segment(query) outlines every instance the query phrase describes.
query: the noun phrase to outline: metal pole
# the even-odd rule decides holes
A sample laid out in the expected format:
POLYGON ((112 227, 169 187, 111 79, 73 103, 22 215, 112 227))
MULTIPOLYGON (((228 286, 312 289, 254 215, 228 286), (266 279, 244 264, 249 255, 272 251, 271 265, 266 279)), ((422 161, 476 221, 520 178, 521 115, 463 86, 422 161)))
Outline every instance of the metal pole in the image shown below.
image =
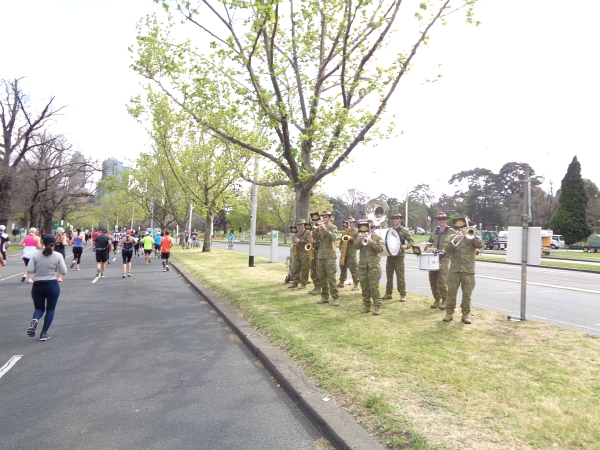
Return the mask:
POLYGON ((405 211, 405 223, 404 225, 407 229, 408 227, 408 200, 409 202, 408 189, 406 193, 405 211))
POLYGON ((132 213, 131 224, 130 229, 133 230, 134 214, 134 207, 135 207, 133 204, 132 209, 132 213))
POLYGON ((521 274, 521 295, 520 302, 521 309, 519 318, 508 316, 508 320, 522 321, 526 321, 526 294, 527 272, 528 235, 529 223, 531 221, 530 208, 530 186, 529 171, 526 169, 525 176, 525 180, 523 180, 524 188, 522 224, 522 241, 521 274))
MULTIPOLYGON (((253 183, 251 193, 251 219, 250 228, 249 261, 249 267, 254 267, 254 258, 256 235, 256 221, 257 207, 258 185, 253 183)), ((254 176, 254 180, 256 180, 258 176, 258 160, 256 155, 255 157, 254 176)))
POLYGON ((193 204, 194 203, 190 202, 190 208, 189 217, 188 228, 190 235, 190 240, 191 238, 191 232, 192 220, 193 208, 193 204))

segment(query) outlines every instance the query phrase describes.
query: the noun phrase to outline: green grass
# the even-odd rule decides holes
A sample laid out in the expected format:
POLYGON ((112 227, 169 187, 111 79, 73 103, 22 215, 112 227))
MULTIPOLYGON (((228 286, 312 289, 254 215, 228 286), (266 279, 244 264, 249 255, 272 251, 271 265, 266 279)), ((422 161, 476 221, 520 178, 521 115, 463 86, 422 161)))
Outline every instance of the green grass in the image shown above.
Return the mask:
POLYGON ((288 354, 322 391, 347 410, 389 449, 514 449, 549 448, 596 449, 600 438, 600 343, 598 337, 535 322, 509 322, 504 315, 474 308, 473 325, 467 326, 455 320, 449 324, 442 322, 443 311, 429 309, 432 298, 410 294, 406 303, 387 301, 383 303, 381 316, 360 313, 362 306, 360 293, 341 290, 341 307, 316 304, 317 298, 299 290, 289 290, 283 282, 287 272, 284 264, 272 264, 261 258, 256 259, 257 267, 247 268, 247 255, 216 249, 208 253, 175 249, 173 258, 221 296, 269 340, 288 354))

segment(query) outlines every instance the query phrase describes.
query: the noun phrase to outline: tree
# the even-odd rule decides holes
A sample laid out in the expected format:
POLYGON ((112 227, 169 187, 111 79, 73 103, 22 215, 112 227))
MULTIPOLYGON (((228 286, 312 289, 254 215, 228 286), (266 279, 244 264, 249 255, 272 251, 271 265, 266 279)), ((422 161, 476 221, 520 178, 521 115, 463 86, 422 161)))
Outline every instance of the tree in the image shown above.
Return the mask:
POLYGON ((466 183, 466 189, 463 191, 458 191, 455 195, 462 199, 464 208, 456 211, 462 215, 467 215, 472 221, 482 224, 483 230, 501 223, 503 216, 503 212, 501 191, 499 188, 499 176, 488 169, 482 168, 476 168, 467 171, 463 171, 452 176, 448 183, 459 187, 460 183, 466 183))
POLYGON ((587 209, 586 211, 588 220, 592 227, 600 227, 600 190, 595 183, 588 179, 583 179, 585 185, 585 189, 589 199, 587 209))
POLYGON ((277 186, 275 187, 259 187, 258 194, 258 209, 262 214, 266 222, 271 228, 280 230, 283 234, 284 238, 284 244, 287 243, 287 235, 288 227, 293 224, 295 211, 294 196, 293 191, 286 186, 277 186))
POLYGON ((593 233, 593 229, 586 216, 586 211, 588 203, 588 195, 585 189, 585 185, 581 175, 581 166, 575 155, 569 166, 566 174, 561 183, 561 188, 558 208, 552 217, 549 224, 554 233, 563 235, 566 244, 572 244, 586 238, 593 233))
MULTIPOLYGON (((467 11, 467 21, 472 23, 472 8, 476 0, 464 0, 450 7, 450 0, 435 0, 420 3, 418 12, 407 11, 408 17, 416 17, 414 33, 401 33, 414 39, 404 49, 398 38, 403 15, 399 13, 402 0, 356 2, 333 0, 230 2, 223 0, 203 0, 197 9, 187 0, 163 0, 162 5, 169 15, 172 8, 206 37, 204 48, 194 49, 189 42, 177 43, 171 37, 172 16, 167 25, 160 23, 154 15, 139 26, 134 70, 164 91, 205 130, 224 141, 256 153, 269 168, 267 180, 260 182, 265 185, 288 185, 294 189, 296 196, 296 217, 306 217, 309 212, 311 191, 325 177, 339 168, 357 146, 391 134, 392 125, 385 129, 379 123, 398 85, 408 71, 419 48, 426 43, 434 26, 447 21, 449 15, 463 8, 467 11)), ((245 179, 254 178, 252 173, 245 172, 245 179)), ((410 30, 404 22, 401 31, 410 30)))
POLYGON ((23 160, 14 178, 17 200, 22 204, 29 222, 32 226, 40 226, 46 230, 50 230, 54 219, 65 220, 68 214, 81 207, 87 203, 90 195, 89 185, 92 177, 98 169, 98 162, 90 159, 86 159, 78 152, 71 151, 71 146, 63 136, 53 136, 46 133, 32 136, 32 147, 23 160))
POLYGON ((24 161, 28 153, 37 146, 44 142, 33 142, 34 135, 43 136, 42 130, 46 127, 48 120, 58 113, 62 108, 54 109, 53 105, 54 97, 49 100, 38 113, 31 111, 28 98, 20 88, 19 83, 22 78, 11 81, 4 80, 0 81, 4 88, 4 93, 0 101, 0 121, 2 128, 2 139, 0 143, 0 223, 6 223, 11 215, 11 195, 13 191, 14 179, 18 166, 24 161))

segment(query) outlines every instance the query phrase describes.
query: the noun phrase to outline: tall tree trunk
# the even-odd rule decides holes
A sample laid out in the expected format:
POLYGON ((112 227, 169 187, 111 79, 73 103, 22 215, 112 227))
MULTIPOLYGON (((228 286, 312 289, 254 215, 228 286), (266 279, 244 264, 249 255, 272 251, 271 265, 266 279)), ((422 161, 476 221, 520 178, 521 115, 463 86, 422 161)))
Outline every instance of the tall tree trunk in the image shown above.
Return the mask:
POLYGON ((304 183, 295 188, 296 200, 296 215, 295 222, 299 219, 309 220, 310 209, 311 195, 312 184, 304 183))
POLYGON ((203 247, 202 252, 211 252, 211 242, 213 231, 213 215, 209 212, 207 212, 206 217, 205 233, 203 247))
POLYGON ((11 200, 11 192, 13 177, 12 171, 8 168, 0 168, 4 173, 0 175, 0 224, 7 224, 11 216, 11 200))

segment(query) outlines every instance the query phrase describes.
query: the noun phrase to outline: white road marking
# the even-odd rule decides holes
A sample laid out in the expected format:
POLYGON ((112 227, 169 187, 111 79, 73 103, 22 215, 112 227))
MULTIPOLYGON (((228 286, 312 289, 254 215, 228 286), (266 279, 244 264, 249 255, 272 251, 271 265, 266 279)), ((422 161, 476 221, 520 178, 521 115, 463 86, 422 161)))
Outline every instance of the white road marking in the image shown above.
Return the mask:
POLYGON ((91 283, 92 283, 92 284, 97 282, 100 277, 95 277, 91 283))
POLYGON ((23 355, 15 355, 1 368, 0 369, 0 378, 9 371, 16 362, 21 359, 23 355))
MULTIPOLYGON (((600 294, 600 291, 585 289, 571 287, 554 285, 541 283, 531 282, 527 282, 527 285, 547 287, 557 289, 569 290, 588 293, 600 294)), ((521 280, 517 280, 501 278, 481 275, 474 275, 478 278, 482 278, 502 281, 516 283, 521 283, 521 280)))

